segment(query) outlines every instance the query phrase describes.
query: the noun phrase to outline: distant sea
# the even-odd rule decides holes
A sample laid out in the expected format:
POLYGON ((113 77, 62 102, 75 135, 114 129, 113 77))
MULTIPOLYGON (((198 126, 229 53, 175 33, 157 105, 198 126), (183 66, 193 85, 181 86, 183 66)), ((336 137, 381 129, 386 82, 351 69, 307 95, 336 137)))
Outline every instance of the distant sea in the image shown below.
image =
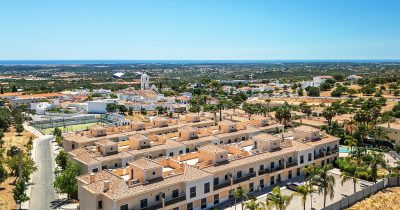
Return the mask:
POLYGON ((111 65, 126 64, 225 64, 235 64, 235 63, 239 64, 270 63, 304 63, 311 62, 309 63, 322 62, 339 62, 362 63, 367 63, 400 62, 400 60, 0 60, 0 65, 86 65, 107 64, 111 65))

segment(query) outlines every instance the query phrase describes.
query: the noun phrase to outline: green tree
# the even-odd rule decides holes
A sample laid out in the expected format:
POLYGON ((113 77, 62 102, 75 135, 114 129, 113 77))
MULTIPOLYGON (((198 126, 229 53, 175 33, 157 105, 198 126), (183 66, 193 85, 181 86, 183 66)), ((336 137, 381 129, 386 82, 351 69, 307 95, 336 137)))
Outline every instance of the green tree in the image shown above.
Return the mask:
POLYGON ((62 170, 66 170, 65 169, 67 166, 68 161, 67 154, 64 150, 61 150, 57 156, 56 156, 55 160, 58 165, 59 166, 60 166, 62 170))
POLYGON ((24 130, 24 128, 22 124, 18 123, 16 126, 16 131, 20 137, 21 134, 24 130))
POLYGON ((344 137, 345 141, 344 139, 344 144, 349 147, 350 147, 350 151, 352 151, 354 146, 357 146, 358 142, 357 143, 357 138, 356 140, 353 136, 349 135, 347 135, 344 137))
POLYGON ((333 117, 336 115, 336 112, 331 109, 333 108, 329 108, 325 109, 322 113, 322 115, 328 122, 328 126, 330 126, 332 122, 333 117))
POLYGON ((26 183, 24 179, 20 179, 16 184, 15 188, 13 190, 13 197, 16 204, 20 206, 20 209, 22 203, 29 200, 29 198, 27 194, 26 193, 27 187, 26 183))
POLYGON ((233 192, 233 195, 235 199, 235 207, 236 205, 236 200, 239 199, 240 199, 242 210, 243 210, 243 204, 244 200, 247 196, 247 192, 244 189, 243 190, 241 186, 237 187, 233 192))
POLYGON ((131 116, 133 116, 133 107, 129 107, 128 111, 128 115, 131 116))
POLYGON ((244 204, 246 210, 261 210, 262 208, 261 209, 261 204, 256 201, 256 199, 251 199, 247 201, 244 204))
POLYGON ((68 198, 68 199, 75 198, 76 198, 77 194, 77 182, 76 178, 78 175, 79 169, 78 165, 74 162, 72 161, 68 161, 66 168, 62 171, 58 170, 55 171, 55 176, 54 187, 57 193, 63 193, 67 194, 68 198))
POLYGON ((358 181, 361 177, 366 175, 366 169, 362 168, 364 167, 359 166, 355 163, 351 163, 348 158, 340 158, 342 159, 338 159, 337 163, 338 163, 341 173, 341 182, 342 186, 346 181, 350 180, 353 182, 353 186, 354 194, 356 193, 356 186, 358 182, 358 181))
POLYGON ((5 169, 3 162, 2 164, 2 160, 0 160, 0 184, 5 181, 8 175, 6 168, 5 169))
POLYGON ((363 161, 366 163, 370 170, 370 177, 372 181, 376 183, 376 182, 378 178, 378 171, 379 167, 385 168, 386 166, 386 160, 383 153, 371 151, 372 152, 367 153, 363 158, 363 161))
POLYGON ((118 108, 120 114, 123 114, 129 110, 125 107, 127 106, 121 105, 119 105, 118 108))
POLYGON ((267 195, 266 205, 271 208, 275 207, 278 210, 285 210, 290 203, 293 197, 293 195, 283 195, 281 192, 280 187, 274 187, 271 193, 267 195))
POLYGON ((319 97, 320 95, 320 89, 318 87, 314 87, 310 86, 306 88, 307 94, 308 96, 315 97, 319 97))
POLYGON ((18 92, 16 85, 13 85, 11 91, 12 92, 18 92))
POLYGON ((110 113, 115 112, 117 110, 118 106, 117 104, 113 103, 108 103, 106 106, 106 111, 110 113))
POLYGON ((335 178, 333 175, 329 174, 329 170, 330 170, 333 168, 331 164, 327 164, 317 170, 319 171, 318 172, 314 180, 317 184, 319 193, 323 193, 324 199, 324 208, 326 205, 326 199, 329 193, 330 198, 333 199, 335 193, 334 189, 335 183, 336 185, 335 178))
MULTIPOLYGON (((296 187, 296 191, 295 195, 300 196, 301 196, 302 203, 303 207, 304 210, 306 209, 306 205, 307 197, 308 195, 313 196, 311 195, 317 191, 310 182, 305 182, 305 184, 300 186, 298 186, 296 187)), ((312 203, 312 200, 311 201, 312 203)))

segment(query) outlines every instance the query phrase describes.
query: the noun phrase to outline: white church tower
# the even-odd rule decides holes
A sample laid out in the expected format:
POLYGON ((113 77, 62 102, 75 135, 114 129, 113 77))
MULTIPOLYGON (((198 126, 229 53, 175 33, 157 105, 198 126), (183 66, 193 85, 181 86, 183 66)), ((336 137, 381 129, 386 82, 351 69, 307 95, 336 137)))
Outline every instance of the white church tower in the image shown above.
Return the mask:
POLYGON ((141 90, 146 90, 150 89, 149 82, 149 76, 146 74, 142 74, 141 77, 141 90))

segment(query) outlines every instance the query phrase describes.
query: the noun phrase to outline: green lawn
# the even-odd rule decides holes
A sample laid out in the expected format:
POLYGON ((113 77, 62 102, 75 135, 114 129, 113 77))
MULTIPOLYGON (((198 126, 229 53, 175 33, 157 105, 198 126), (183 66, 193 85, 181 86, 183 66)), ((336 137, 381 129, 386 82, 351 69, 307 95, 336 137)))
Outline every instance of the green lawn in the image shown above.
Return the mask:
MULTIPOLYGON (((83 124, 71 125, 63 127, 59 127, 59 129, 61 129, 63 133, 66 132, 78 131, 82 130, 86 130, 87 128, 97 124, 98 123, 87 123, 83 124)), ((47 135, 48 134, 52 134, 54 130, 54 128, 46 128, 41 130, 43 134, 47 135)))

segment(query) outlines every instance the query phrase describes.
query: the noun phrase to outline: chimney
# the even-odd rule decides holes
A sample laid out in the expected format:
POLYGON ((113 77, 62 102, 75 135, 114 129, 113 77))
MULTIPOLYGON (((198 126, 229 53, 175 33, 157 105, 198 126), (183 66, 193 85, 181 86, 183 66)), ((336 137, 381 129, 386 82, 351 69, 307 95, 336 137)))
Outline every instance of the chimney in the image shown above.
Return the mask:
POLYGON ((108 180, 104 180, 104 192, 108 191, 110 188, 110 181, 108 180))
POLYGON ((89 182, 90 184, 95 182, 95 180, 96 178, 94 173, 93 172, 89 174, 89 182))

